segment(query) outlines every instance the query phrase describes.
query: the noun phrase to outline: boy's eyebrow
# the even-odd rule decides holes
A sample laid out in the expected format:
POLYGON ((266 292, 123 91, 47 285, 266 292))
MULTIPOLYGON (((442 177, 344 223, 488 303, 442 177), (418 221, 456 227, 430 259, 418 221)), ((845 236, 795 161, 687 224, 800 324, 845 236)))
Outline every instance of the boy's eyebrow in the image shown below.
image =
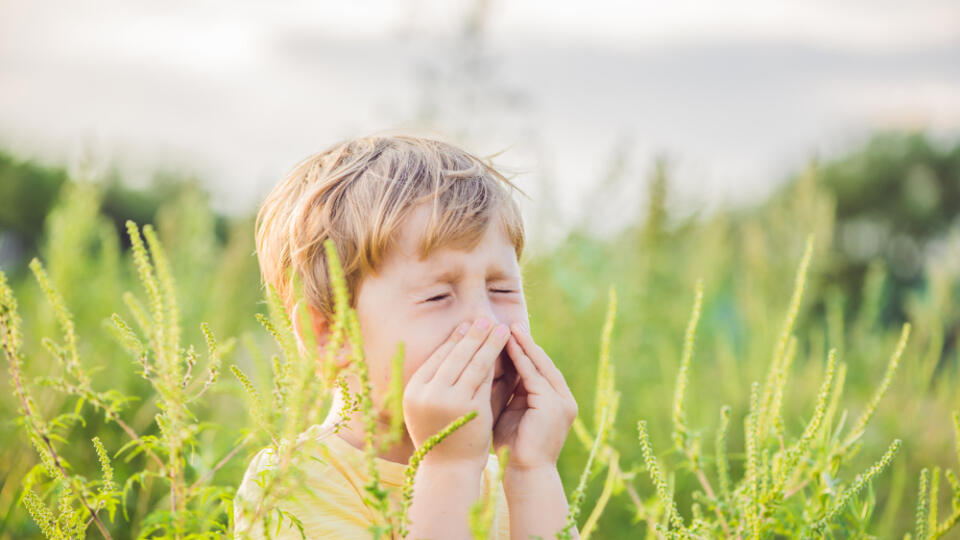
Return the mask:
MULTIPOLYGON (((424 280, 417 280, 416 286, 425 286, 437 283, 450 283, 458 281, 462 279, 464 275, 464 268, 461 266, 457 266, 440 273, 429 275, 424 280)), ((498 266, 493 266, 488 271, 487 281, 491 281, 515 279, 519 279, 518 276, 512 274, 504 270, 498 266)))

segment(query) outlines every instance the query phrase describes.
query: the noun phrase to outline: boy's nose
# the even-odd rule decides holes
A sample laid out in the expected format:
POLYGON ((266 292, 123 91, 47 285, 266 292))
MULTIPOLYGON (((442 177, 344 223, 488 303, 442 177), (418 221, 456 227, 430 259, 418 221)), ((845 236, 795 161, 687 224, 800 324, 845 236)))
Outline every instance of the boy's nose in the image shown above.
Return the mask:
MULTIPOLYGON (((509 326, 509 321, 505 320, 501 320, 490 309, 480 309, 471 317, 467 319, 474 323, 481 318, 485 318, 490 324, 490 328, 494 328, 499 324, 505 324, 509 326)), ((495 362, 495 368, 494 379, 498 378, 503 374, 505 363, 510 361, 505 345, 495 362)))

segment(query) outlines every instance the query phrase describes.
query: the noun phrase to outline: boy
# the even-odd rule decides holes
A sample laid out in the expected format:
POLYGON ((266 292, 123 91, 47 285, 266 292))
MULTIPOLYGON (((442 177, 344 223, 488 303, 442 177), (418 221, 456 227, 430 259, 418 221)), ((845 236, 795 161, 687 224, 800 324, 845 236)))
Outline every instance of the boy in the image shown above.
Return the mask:
MULTIPOLYGON (((508 447, 509 455, 495 509, 492 538, 552 538, 566 523, 567 503, 555 463, 578 408, 559 370, 530 336, 519 262, 525 237, 520 212, 508 189, 515 186, 490 166, 469 153, 441 141, 405 136, 376 136, 345 141, 303 161, 269 194, 257 218, 257 249, 264 280, 275 287, 289 310, 295 310, 287 270, 298 273, 315 332, 322 347, 334 309, 322 241, 332 239, 341 258, 352 306, 357 311, 375 407, 381 412, 389 380, 390 361, 400 340, 405 346, 403 413, 405 430, 400 440, 376 458, 383 483, 395 493, 403 482, 403 469, 416 448, 450 422, 473 410, 479 414, 429 451, 417 471, 410 510, 409 538, 453 539, 470 538, 467 517, 470 506, 493 487, 499 464, 489 448, 508 447)), ((322 447, 322 459, 313 460, 303 478, 313 495, 281 503, 282 510, 298 517, 307 537, 367 538, 376 517, 364 504, 363 421, 357 413, 335 430, 344 396, 337 394, 327 421, 303 434, 322 447)), ((270 465, 268 453, 260 452, 250 465, 236 497, 256 503, 259 493, 255 476, 270 465)), ((238 537, 261 535, 262 523, 248 523, 237 509, 235 530, 238 537)), ((278 537, 300 539, 300 532, 286 522, 278 537)), ((390 418, 382 411, 377 426, 385 432, 390 418)))

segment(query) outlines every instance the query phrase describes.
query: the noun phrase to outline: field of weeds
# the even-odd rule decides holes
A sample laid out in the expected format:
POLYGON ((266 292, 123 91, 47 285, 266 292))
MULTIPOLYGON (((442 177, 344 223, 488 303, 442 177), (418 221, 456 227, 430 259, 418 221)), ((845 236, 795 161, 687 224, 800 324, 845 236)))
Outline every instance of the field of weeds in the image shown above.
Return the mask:
MULTIPOLYGON (((563 371, 581 409, 559 461, 572 509, 570 518, 583 538, 666 537, 956 537, 960 511, 960 394, 957 390, 960 365, 960 225, 948 219, 933 230, 939 251, 916 251, 909 275, 896 248, 873 257, 851 258, 848 196, 832 182, 859 161, 869 177, 876 147, 841 162, 811 167, 760 206, 684 218, 670 215, 663 202, 665 180, 654 180, 645 220, 606 239, 576 229, 559 245, 522 261, 533 335, 563 371)), ((292 456, 297 446, 282 444, 324 416, 336 377, 323 358, 304 358, 295 347, 280 304, 261 288, 253 246, 253 220, 217 218, 199 190, 186 186, 165 196, 150 222, 117 224, 98 184, 65 182, 43 222, 34 263, 13 262, 0 279, 0 338, 9 377, 0 405, 5 424, 0 452, 0 538, 68 537, 223 537, 232 531, 232 496, 253 453, 270 444, 292 456)), ((403 532, 403 509, 389 506, 381 486, 370 485, 369 498, 385 520, 375 535, 403 532)), ((351 311, 342 303, 338 326, 342 339, 358 339, 351 311)), ((955 169, 934 170, 956 184, 960 150, 945 155, 955 169)), ((477 536, 485 535, 485 500, 470 520, 477 536)), ((367 396, 358 395, 354 414, 369 413, 367 396)))

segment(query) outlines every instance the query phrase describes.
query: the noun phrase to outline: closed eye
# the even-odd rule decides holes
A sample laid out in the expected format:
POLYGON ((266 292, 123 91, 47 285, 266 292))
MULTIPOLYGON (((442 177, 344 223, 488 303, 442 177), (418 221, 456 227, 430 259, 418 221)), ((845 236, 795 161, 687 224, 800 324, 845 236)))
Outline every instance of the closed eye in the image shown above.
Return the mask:
MULTIPOLYGON (((426 302, 437 302, 442 300, 449 296, 449 294, 440 294, 442 295, 437 295, 427 299, 426 302)), ((514 293, 518 291, 514 290, 495 289, 491 289, 492 292, 504 294, 514 293)))

